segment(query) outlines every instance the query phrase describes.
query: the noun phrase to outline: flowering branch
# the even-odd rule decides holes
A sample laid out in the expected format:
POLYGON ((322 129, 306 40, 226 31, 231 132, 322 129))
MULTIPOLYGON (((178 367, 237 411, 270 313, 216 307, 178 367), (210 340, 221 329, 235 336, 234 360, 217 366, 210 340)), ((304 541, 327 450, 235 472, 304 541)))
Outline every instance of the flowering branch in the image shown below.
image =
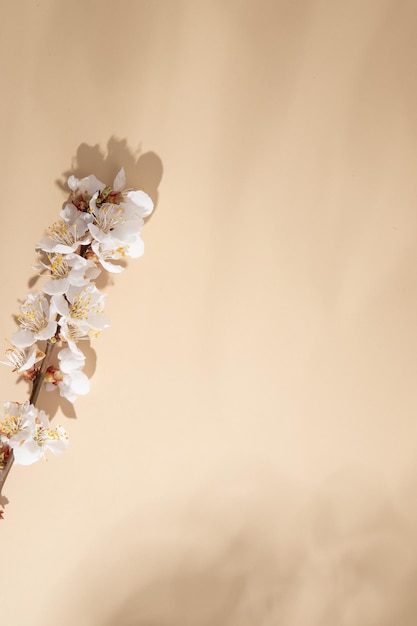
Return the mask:
POLYGON ((74 176, 69 177, 70 196, 60 213, 60 219, 47 229, 41 241, 35 246, 43 255, 38 269, 47 277, 40 294, 31 292, 21 306, 18 317, 19 329, 12 335, 11 347, 6 350, 6 364, 25 379, 33 382, 29 400, 23 403, 6 401, 0 421, 0 492, 13 464, 29 465, 44 457, 47 450, 59 455, 68 447, 68 433, 60 426, 52 428, 45 412, 35 407, 42 385, 48 391, 58 390, 61 396, 72 402, 79 396, 89 392, 89 380, 83 371, 86 359, 79 345, 84 340, 96 337, 110 324, 104 313, 105 295, 101 293, 94 282, 102 270, 117 274, 125 268, 116 262, 127 257, 136 258, 143 254, 144 248, 140 233, 145 219, 153 211, 153 201, 143 190, 125 190, 125 174, 122 167, 111 186, 107 186, 92 175, 79 180, 74 176), (52 356, 54 346, 58 347, 57 359, 53 363, 52 356))
MULTIPOLYGON (((46 370, 54 344, 49 340, 46 347, 45 356, 33 382, 31 394, 29 400, 29 404, 35 406, 39 395, 46 370)), ((0 493, 14 462, 13 450, 10 450, 4 467, 0 474, 0 493)))

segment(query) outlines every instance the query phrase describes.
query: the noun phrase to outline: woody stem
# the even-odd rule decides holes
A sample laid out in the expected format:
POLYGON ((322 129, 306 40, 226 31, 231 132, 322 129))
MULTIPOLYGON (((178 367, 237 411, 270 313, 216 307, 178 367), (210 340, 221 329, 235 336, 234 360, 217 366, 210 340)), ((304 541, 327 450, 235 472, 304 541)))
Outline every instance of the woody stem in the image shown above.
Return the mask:
MULTIPOLYGON (((29 399, 29 403, 35 406, 37 400, 39 395, 44 377, 55 342, 48 340, 45 351, 45 356, 33 382, 32 390, 29 399)), ((13 451, 11 451, 8 457, 4 468, 0 477, 0 494, 1 492, 14 461, 13 451)))

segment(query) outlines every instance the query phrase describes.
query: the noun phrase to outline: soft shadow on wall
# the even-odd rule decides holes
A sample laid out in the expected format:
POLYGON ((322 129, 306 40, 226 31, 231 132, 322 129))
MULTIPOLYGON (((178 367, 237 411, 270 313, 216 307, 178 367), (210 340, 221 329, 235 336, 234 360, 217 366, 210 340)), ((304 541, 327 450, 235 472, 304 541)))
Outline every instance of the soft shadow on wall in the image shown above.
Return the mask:
MULTIPOLYGON (((101 538, 71 576, 71 582, 84 578, 77 595, 66 600, 90 623, 99 626, 323 626, 415 626, 417 617, 417 565, 415 557, 417 546, 416 509, 410 496, 416 483, 415 477, 398 497, 389 493, 379 475, 372 475, 367 468, 347 469, 333 475, 312 490, 284 481, 274 481, 260 474, 254 479, 247 474, 210 485, 189 501, 182 512, 178 502, 156 512, 156 507, 115 525, 107 536, 101 538)), ((54 595, 63 598, 57 588, 54 595)))
MULTIPOLYGON (((279 518, 263 520, 231 537, 216 556, 201 563, 179 559, 176 570, 132 594, 104 626, 307 626, 393 626, 415 626, 417 618, 417 600, 415 594, 417 579, 416 562, 410 555, 406 539, 407 525, 389 499, 368 486, 363 490, 340 477, 326 484, 314 503, 301 507, 292 529, 280 524, 279 518)), ((412 544, 416 549, 416 536, 414 532, 412 544)))

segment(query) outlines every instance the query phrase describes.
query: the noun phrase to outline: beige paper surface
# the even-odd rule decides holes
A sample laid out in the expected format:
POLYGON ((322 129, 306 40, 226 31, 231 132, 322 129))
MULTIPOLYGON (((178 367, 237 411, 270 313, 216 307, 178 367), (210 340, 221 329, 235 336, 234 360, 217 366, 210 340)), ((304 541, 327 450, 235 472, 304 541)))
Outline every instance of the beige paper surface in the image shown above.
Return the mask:
MULTIPOLYGON (((3 493, 9 501, 0 529, 3 570, 0 585, 1 623, 17 626, 393 626, 413 626, 417 623, 416 576, 417 317, 416 118, 416 3, 390 0, 210 0, 5 1, 2 7, 1 187, 2 193, 0 264, 2 287, 0 326, 6 338, 16 329, 12 317, 28 290, 36 257, 33 246, 57 216, 66 194, 58 184, 71 171, 112 179, 121 164, 126 167, 129 184, 142 186, 158 204, 144 231, 145 255, 108 283, 106 309, 113 323, 91 346, 88 368, 92 391, 72 407, 45 393, 39 402, 70 432, 71 444, 68 454, 28 468, 14 466, 3 493)), ((27 399, 27 386, 4 367, 0 379, 0 401, 27 399)))

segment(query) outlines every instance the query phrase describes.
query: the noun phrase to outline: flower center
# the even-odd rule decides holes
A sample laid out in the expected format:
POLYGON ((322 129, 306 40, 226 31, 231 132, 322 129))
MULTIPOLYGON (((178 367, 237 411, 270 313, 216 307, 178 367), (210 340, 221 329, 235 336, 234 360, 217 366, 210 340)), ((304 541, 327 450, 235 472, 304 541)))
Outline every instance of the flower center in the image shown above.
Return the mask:
POLYGON ((70 308, 70 316, 77 320, 87 320, 90 314, 98 314, 103 313, 103 310, 97 302, 95 304, 92 300, 91 294, 85 289, 75 296, 70 308))
POLYGON ((36 431, 34 435, 33 434, 33 439, 41 449, 47 437, 47 430, 43 425, 38 423, 36 426, 36 431))
POLYGON ((36 333, 40 331, 46 327, 48 323, 45 317, 40 298, 36 299, 38 300, 24 303, 21 307, 21 312, 18 316, 18 321, 21 327, 26 330, 29 330, 36 333))
POLYGON ((127 246, 120 246, 116 248, 109 249, 99 244, 98 248, 98 252, 101 259, 105 261, 112 260, 126 256, 126 252, 127 246))
POLYGON ((9 439, 20 431, 24 429, 24 418, 21 416, 9 415, 5 416, 0 424, 0 432, 4 435, 9 439))
POLYGON ((57 242, 57 243, 69 246, 71 246, 74 244, 75 240, 74 232, 70 228, 70 226, 63 220, 61 220, 56 222, 51 226, 46 229, 46 233, 49 237, 57 242))
POLYGON ((114 205, 109 204, 101 206, 94 216, 98 228, 107 234, 112 229, 124 221, 124 212, 122 207, 117 207, 114 205))
POLYGON ((53 279, 61 279, 65 278, 69 275, 70 269, 67 262, 62 255, 47 255, 50 262, 49 266, 51 273, 53 279))
POLYGON ((54 427, 56 428, 48 428, 46 432, 48 439, 56 441, 67 440, 68 440, 68 436, 64 430, 63 432, 63 429, 59 427, 54 427))
POLYGON ((86 337, 85 333, 80 327, 75 324, 72 324, 68 323, 66 327, 67 329, 67 338, 72 341, 76 343, 80 340, 85 338, 86 337))
POLYGON ((6 357, 10 363, 16 370, 22 367, 26 361, 26 357, 25 352, 21 349, 15 346, 12 347, 5 350, 6 357))
POLYGON ((70 310, 70 316, 75 319, 84 320, 88 317, 90 310, 91 300, 91 296, 84 290, 75 297, 72 303, 70 310))

